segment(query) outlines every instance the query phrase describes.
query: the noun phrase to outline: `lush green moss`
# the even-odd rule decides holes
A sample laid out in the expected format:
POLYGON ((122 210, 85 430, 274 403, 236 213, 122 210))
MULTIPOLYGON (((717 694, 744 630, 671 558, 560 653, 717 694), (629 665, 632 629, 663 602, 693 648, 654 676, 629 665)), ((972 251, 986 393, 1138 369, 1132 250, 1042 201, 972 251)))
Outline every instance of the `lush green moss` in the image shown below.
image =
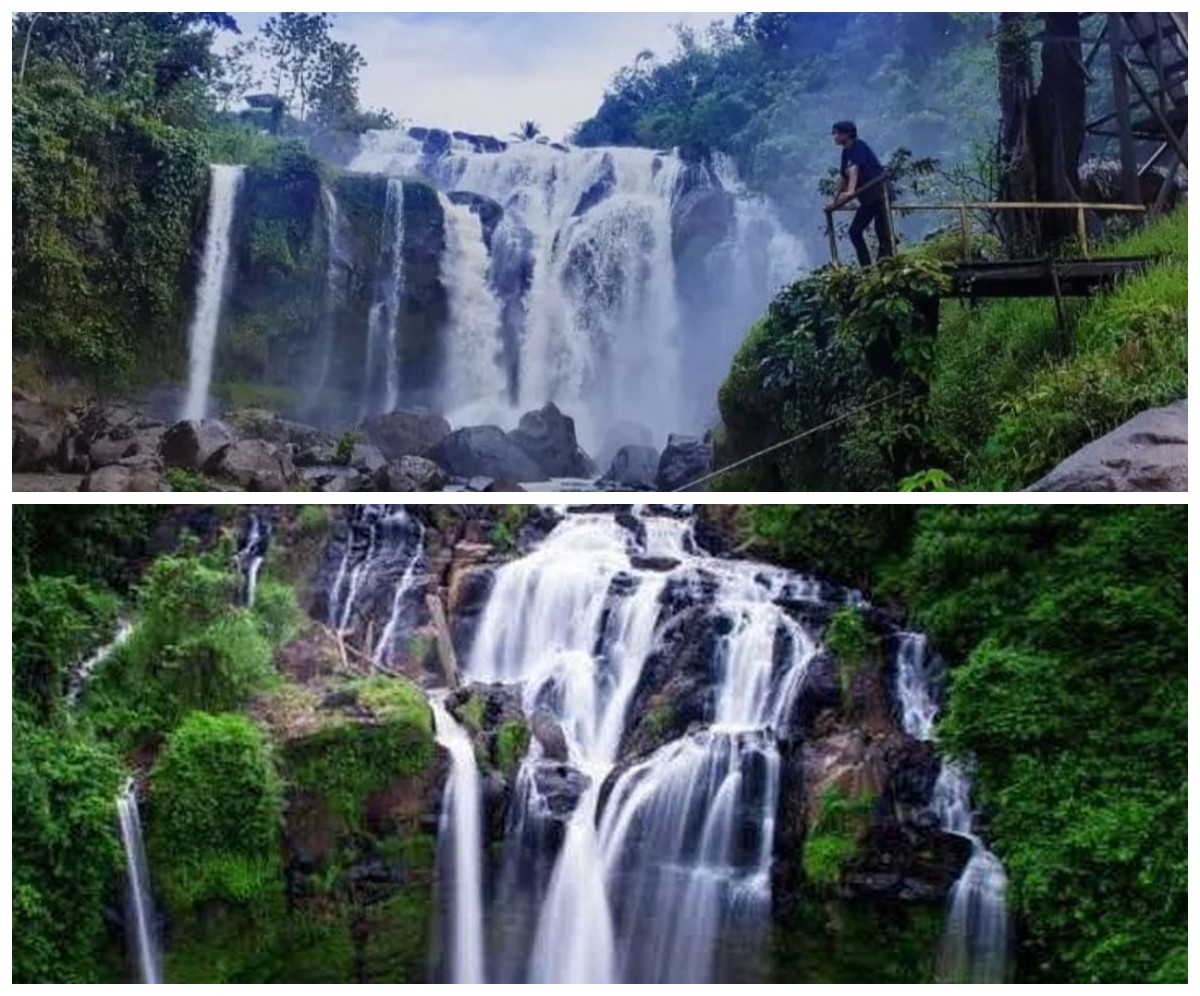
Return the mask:
POLYGON ((846 693, 865 664, 877 641, 871 632, 861 611, 852 607, 847 606, 839 609, 832 618, 825 636, 825 644, 837 659, 843 692, 846 693))
POLYGON ((123 862, 116 821, 116 799, 124 776, 114 752, 85 733, 67 728, 40 727, 19 718, 14 716, 12 770, 13 982, 24 983, 117 981, 105 975, 108 964, 104 956, 106 906, 119 894, 123 862))
POLYGON ((151 775, 152 793, 147 845, 156 887, 171 911, 180 915, 213 900, 250 907, 281 895, 282 875, 280 841, 283 807, 282 788, 272 751, 260 729, 240 715, 215 715, 191 713, 168 739, 151 775))
POLYGON ((472 692, 468 697, 459 707, 458 715, 463 723, 474 732, 482 732, 484 727, 484 712, 485 706, 484 697, 477 692, 472 692))
POLYGON ((499 771, 507 777, 512 777, 516 772, 528 748, 531 734, 527 724, 517 719, 503 722, 497 731, 495 744, 496 764, 499 771))
POLYGON ((867 794, 852 797, 836 788, 829 788, 822 794, 815 819, 804 841, 803 868, 807 881, 819 889, 827 889, 837 883, 843 866, 857 851, 861 837, 868 825, 876 800, 873 795, 867 794))

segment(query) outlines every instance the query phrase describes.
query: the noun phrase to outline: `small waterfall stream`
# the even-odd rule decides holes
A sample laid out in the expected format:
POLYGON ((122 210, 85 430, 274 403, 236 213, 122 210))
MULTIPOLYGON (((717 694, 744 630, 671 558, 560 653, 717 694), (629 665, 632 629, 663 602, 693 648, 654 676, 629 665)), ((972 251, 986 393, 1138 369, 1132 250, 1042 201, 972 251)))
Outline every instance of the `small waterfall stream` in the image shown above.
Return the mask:
POLYGON ((135 784, 131 778, 117 801, 119 825, 127 864, 126 927, 130 949, 137 965, 138 981, 149 984, 162 983, 161 960, 158 943, 156 919, 138 809, 135 784))
POLYGON ((244 170, 243 166, 213 165, 211 169, 207 227, 192 319, 189 331, 189 370, 187 391, 180 417, 184 419, 203 419, 207 413, 208 399, 223 302, 232 258, 231 233, 244 170))
POLYGON ((374 293, 368 319, 362 416, 393 411, 397 406, 400 388, 399 349, 401 310, 404 292, 404 185, 400 179, 389 179, 387 183, 382 232, 380 238, 382 251, 376 276, 374 293))
POLYGON ((74 667, 69 675, 66 702, 69 708, 77 706, 88 681, 95 669, 112 655, 129 637, 133 631, 133 625, 129 621, 123 620, 118 623, 118 627, 112 639, 74 667))
MULTIPOLYGON (((998 983, 1006 981, 1009 938, 1009 921, 1006 902, 1007 878, 1001 863, 974 831, 969 779, 957 762, 944 760, 935 785, 930 807, 944 829, 971 842, 971 857, 950 894, 947 922, 939 955, 939 976, 951 982, 998 983)), ((914 633, 902 634, 896 657, 897 689, 904 729, 919 740, 932 741, 937 710, 930 656, 925 637, 914 633)))
POLYGON ((262 567, 270 541, 271 531, 270 518, 252 511, 243 529, 236 555, 237 566, 244 579, 243 602, 248 607, 253 607, 257 588, 258 577, 262 567))

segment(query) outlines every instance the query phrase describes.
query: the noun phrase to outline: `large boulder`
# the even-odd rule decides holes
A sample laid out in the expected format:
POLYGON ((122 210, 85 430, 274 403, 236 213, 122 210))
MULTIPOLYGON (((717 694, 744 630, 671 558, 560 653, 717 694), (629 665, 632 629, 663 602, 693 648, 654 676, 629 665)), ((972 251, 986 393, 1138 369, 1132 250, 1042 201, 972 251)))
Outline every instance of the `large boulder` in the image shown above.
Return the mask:
POLYGON ((602 480, 633 489, 653 489, 656 485, 659 463, 659 454, 652 446, 626 445, 619 449, 602 480))
POLYGON ((621 420, 609 426, 606 430, 596 458, 601 467, 609 465, 622 447, 631 445, 649 447, 654 446, 654 435, 651 429, 641 423, 629 420, 621 420))
POLYGON ((1113 431, 1082 448, 1026 490, 1033 492, 1074 491, 1086 492, 1187 491, 1188 467, 1187 426, 1187 399, 1165 407, 1144 411, 1113 431))
POLYGON ((386 460, 394 461, 407 456, 425 457, 451 433, 451 425, 440 415, 401 411, 367 418, 359 427, 367 440, 379 448, 386 460))
POLYGON ((115 427, 111 432, 92 441, 88 449, 89 469, 95 469, 116 464, 149 466, 160 469, 163 465, 160 453, 164 430, 161 426, 132 430, 128 425, 115 427))
POLYGON ((201 469, 219 449, 236 441, 236 433, 222 421, 214 419, 199 420, 186 420, 176 423, 163 434, 160 445, 160 454, 166 467, 196 470, 201 469))
POLYGON ((322 444, 336 445, 336 439, 329 433, 312 426, 290 420, 264 409, 246 408, 227 413, 224 421, 245 439, 261 440, 280 446, 291 446, 297 449, 305 449, 322 444))
POLYGON ((60 445, 64 439, 65 416, 57 409, 30 396, 23 396, 12 403, 13 470, 17 472, 32 472, 50 469, 55 466, 58 460, 60 445))
POLYGON ((467 206, 473 214, 479 217, 482 228, 483 240, 490 253, 494 232, 504 216, 504 209, 498 202, 483 195, 466 191, 453 191, 446 195, 451 202, 457 205, 467 206))
POLYGON ((80 485, 79 490, 89 492, 155 492, 163 490, 161 477, 156 469, 149 465, 132 465, 112 464, 93 471, 86 476, 80 485))
MULTIPOLYGON (((508 434, 508 438, 542 469, 542 477, 594 477, 596 472, 595 466, 587 455, 577 444, 573 418, 562 413, 552 401, 540 409, 523 414, 517 428, 508 434)), ((520 481, 526 478, 513 478, 520 481)))
POLYGON ((546 476, 540 467, 497 426, 475 426, 457 430, 445 438, 428 456, 435 461, 451 476, 462 478, 483 477, 494 479, 501 478, 519 482, 540 481, 546 476))
POLYGON ((709 473, 713 454, 711 445, 695 437, 671 434, 668 439, 668 444, 659 461, 656 484, 660 491, 673 491, 691 484, 709 473))
POLYGON ((260 439, 249 439, 230 444, 217 451, 204 466, 204 471, 214 476, 227 479, 250 491, 282 491, 288 489, 295 475, 294 467, 286 450, 260 439))
POLYGON ((442 491, 448 482, 445 474, 437 463, 422 457, 412 456, 403 456, 389 462, 374 474, 374 487, 379 491, 416 492, 431 492, 442 491))

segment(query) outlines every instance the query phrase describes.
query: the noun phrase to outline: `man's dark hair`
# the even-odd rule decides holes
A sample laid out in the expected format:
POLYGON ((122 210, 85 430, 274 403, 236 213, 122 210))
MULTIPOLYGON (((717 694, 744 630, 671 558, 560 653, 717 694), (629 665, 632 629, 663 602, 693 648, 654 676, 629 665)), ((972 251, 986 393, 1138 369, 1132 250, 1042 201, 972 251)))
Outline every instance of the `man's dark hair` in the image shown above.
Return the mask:
POLYGON ((856 125, 853 121, 845 120, 835 122, 832 128, 833 133, 847 134, 852 139, 857 139, 857 129, 856 125))

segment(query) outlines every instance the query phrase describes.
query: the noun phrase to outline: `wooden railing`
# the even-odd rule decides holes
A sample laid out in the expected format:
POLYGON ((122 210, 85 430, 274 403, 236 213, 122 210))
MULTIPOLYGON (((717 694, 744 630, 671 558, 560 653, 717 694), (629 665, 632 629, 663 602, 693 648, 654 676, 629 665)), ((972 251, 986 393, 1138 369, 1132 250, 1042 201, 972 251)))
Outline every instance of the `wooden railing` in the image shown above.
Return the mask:
MULTIPOLYGON (((1147 209, 1145 205, 1077 202, 1013 202, 991 201, 969 202, 935 202, 919 204, 894 204, 891 199, 885 176, 866 184, 857 194, 882 184, 885 206, 893 239, 895 238, 895 216, 921 212, 952 212, 958 215, 965 262, 971 262, 972 212, 1025 211, 1072 211, 1076 217, 1076 232, 1081 254, 1084 259, 1091 259, 1091 252, 1087 232, 1086 215, 1087 211, 1144 214, 1147 209)), ((827 231, 830 247, 831 261, 840 262, 834 216, 835 212, 854 212, 856 207, 845 205, 827 211, 827 231)))

